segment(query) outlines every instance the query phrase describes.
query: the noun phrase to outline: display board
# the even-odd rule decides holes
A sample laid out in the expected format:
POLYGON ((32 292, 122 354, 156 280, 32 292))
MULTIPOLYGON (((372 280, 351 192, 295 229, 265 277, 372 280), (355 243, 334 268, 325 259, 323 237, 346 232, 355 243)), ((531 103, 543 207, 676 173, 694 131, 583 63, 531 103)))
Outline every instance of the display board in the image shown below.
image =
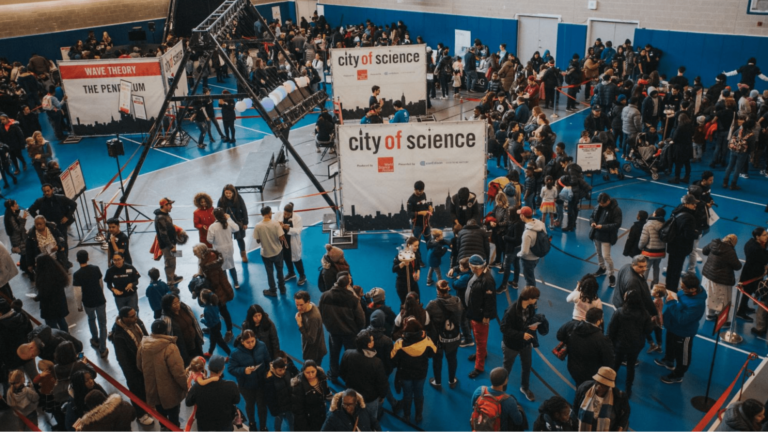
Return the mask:
POLYGON ((65 196, 71 199, 75 199, 80 194, 86 190, 85 182, 81 166, 79 160, 77 160, 59 175, 63 186, 65 196))
POLYGON ((420 180, 426 183, 425 192, 435 208, 430 225, 442 228, 452 226, 453 220, 450 214, 450 198, 462 187, 468 187, 482 202, 484 194, 486 165, 486 124, 481 121, 459 122, 378 124, 338 126, 337 130, 342 189, 341 195, 345 213, 345 226, 347 230, 360 231, 391 229, 408 229, 410 223, 406 210, 406 202, 413 192, 414 183, 420 180))
POLYGON ((426 97, 426 44, 410 45, 332 49, 331 53, 334 95, 339 97, 342 105, 342 113, 344 120, 361 119, 367 113, 373 85, 378 85, 381 90, 379 98, 383 99, 382 117, 394 115, 393 101, 399 100, 412 116, 427 114, 426 97))
POLYGON ((586 144, 578 144, 576 158, 576 163, 581 167, 584 172, 597 171, 601 171, 602 143, 588 143, 586 144))
MULTIPOLYGON (((184 41, 182 40, 173 47, 168 50, 161 58, 161 62, 162 70, 166 80, 167 84, 166 88, 170 88, 173 79, 175 75, 179 70, 180 64, 184 54, 184 41)), ((186 69, 181 69, 181 76, 180 81, 181 85, 178 85, 174 96, 186 96, 188 93, 188 89, 187 85, 184 85, 187 81, 186 69)))
POLYGON ((74 133, 81 136, 97 136, 148 132, 161 107, 166 93, 160 58, 138 58, 134 59, 63 61, 58 63, 65 91, 68 97, 67 101, 74 133), (143 96, 145 112, 149 114, 150 119, 139 119, 134 116, 131 95, 143 96), (125 98, 126 93, 121 91, 121 81, 130 84, 130 94, 125 98))

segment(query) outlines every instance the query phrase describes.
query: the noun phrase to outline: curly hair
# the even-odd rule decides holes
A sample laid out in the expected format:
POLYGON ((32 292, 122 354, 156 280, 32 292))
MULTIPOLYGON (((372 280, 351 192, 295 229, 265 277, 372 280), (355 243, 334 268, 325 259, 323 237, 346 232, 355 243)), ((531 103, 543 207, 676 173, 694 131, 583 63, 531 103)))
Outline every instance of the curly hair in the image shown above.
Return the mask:
POLYGON ((201 202, 204 198, 206 200, 208 204, 208 208, 212 208, 213 204, 211 197, 205 192, 201 192, 196 194, 194 198, 193 203, 197 209, 203 208, 202 207, 201 202))

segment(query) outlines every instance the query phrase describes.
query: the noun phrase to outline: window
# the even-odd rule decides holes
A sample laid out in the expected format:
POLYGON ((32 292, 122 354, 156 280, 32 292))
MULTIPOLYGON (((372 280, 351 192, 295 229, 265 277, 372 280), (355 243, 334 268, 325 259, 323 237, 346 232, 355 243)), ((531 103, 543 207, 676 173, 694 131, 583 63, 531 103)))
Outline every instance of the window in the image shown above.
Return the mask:
POLYGON ((768 0, 749 0, 748 8, 747 13, 750 14, 768 14, 768 0))

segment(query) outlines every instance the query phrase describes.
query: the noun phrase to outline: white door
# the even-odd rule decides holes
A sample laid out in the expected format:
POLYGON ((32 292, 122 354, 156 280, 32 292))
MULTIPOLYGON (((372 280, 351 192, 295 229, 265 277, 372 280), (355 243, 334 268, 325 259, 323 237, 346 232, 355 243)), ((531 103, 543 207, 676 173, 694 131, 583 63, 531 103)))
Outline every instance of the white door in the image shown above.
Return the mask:
POLYGON ((301 23, 301 18, 304 17, 309 22, 311 22, 311 18, 314 13, 316 9, 316 4, 317 4, 315 0, 296 0, 295 4, 296 4, 297 24, 301 23))
POLYGON ((518 57, 523 65, 532 58, 534 52, 538 51, 542 56, 546 50, 549 50, 551 55, 556 58, 557 54, 557 44, 558 24, 559 20, 557 18, 528 16, 518 16, 518 57))
POLYGON ((590 20, 589 36, 587 42, 587 47, 592 46, 597 38, 600 38, 604 45, 609 41, 612 42, 614 49, 619 45, 623 45, 627 38, 634 44, 634 33, 638 25, 637 23, 615 22, 590 20))

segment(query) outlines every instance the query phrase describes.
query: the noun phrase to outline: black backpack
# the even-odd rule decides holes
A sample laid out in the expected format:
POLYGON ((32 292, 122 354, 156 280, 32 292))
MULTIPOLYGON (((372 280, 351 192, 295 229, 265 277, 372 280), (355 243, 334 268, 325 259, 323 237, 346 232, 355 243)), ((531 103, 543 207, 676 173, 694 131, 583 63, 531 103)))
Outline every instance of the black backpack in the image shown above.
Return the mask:
POLYGON ((324 278, 324 274, 325 269, 321 266, 319 269, 319 275, 317 284, 320 291, 320 292, 324 292, 328 290, 328 288, 325 283, 324 278))
POLYGON ((437 299, 436 302, 438 306, 441 310, 445 319, 441 326, 435 326, 438 336, 439 343, 445 352, 454 352, 459 346, 461 337, 460 332, 460 317, 456 317, 454 313, 450 313, 441 300, 437 299))
POLYGON ((670 218, 666 220, 659 231, 659 238, 666 243, 673 243, 679 238, 678 231, 679 229, 676 222, 677 215, 673 214, 670 218))
POLYGON ((538 258, 542 258, 547 255, 551 248, 551 243, 550 239, 545 231, 537 231, 536 236, 535 242, 530 248, 530 252, 538 258))

